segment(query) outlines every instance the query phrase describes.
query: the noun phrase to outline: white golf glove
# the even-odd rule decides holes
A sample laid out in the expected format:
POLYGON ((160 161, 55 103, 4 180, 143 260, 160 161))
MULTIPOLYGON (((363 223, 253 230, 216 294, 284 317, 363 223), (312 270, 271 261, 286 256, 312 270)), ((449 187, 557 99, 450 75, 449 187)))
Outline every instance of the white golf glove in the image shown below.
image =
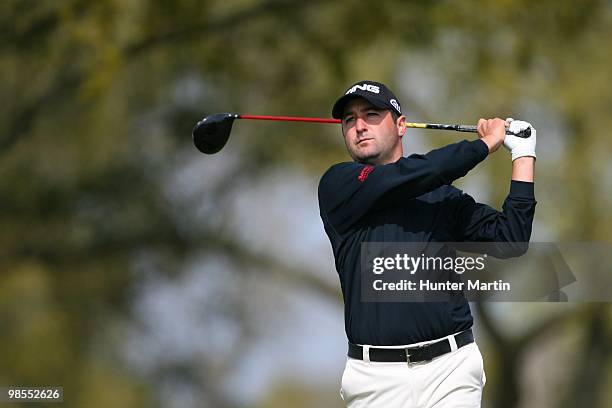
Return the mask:
POLYGON ((536 129, 532 127, 530 123, 524 121, 507 118, 506 120, 509 124, 509 130, 515 134, 528 128, 532 129, 530 137, 526 138, 506 134, 503 145, 511 152, 512 157, 512 161, 520 157, 530 156, 536 158, 536 129))

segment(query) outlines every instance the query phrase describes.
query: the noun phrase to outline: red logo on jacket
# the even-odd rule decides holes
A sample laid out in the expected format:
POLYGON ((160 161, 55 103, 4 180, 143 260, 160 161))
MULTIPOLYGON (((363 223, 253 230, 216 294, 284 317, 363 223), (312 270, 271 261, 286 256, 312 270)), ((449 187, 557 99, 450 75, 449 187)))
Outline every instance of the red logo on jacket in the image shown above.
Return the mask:
POLYGON ((371 172, 374 170, 374 166, 370 166, 368 165, 363 168, 358 177, 358 180, 363 183, 371 172))

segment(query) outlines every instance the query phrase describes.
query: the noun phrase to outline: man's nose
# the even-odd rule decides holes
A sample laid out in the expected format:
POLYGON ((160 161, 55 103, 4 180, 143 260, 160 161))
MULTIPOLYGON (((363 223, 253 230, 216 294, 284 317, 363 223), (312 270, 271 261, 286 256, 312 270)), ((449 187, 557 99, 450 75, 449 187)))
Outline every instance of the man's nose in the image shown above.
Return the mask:
POLYGON ((362 118, 358 118, 360 117, 356 118, 356 124, 355 124, 357 132, 362 132, 366 130, 367 129, 367 125, 365 120, 362 118))

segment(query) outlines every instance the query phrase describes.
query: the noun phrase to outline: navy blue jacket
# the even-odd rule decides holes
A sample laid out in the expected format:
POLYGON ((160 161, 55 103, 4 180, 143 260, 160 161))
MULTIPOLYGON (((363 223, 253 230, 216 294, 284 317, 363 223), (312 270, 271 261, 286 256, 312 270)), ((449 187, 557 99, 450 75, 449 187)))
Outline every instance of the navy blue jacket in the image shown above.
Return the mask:
POLYGON ((502 213, 484 204, 478 203, 469 195, 449 184, 461 177, 487 157, 489 148, 482 140, 456 142, 423 155, 414 154, 387 165, 373 166, 352 162, 340 163, 331 167, 321 178, 318 191, 320 212, 324 227, 332 246, 345 304, 345 328, 348 339, 355 344, 388 345, 408 344, 442 337, 470 328, 473 322, 468 302, 463 295, 446 302, 361 302, 360 251, 362 242, 509 242, 524 243, 529 241, 536 202, 533 183, 512 181, 509 194, 504 203, 502 213))

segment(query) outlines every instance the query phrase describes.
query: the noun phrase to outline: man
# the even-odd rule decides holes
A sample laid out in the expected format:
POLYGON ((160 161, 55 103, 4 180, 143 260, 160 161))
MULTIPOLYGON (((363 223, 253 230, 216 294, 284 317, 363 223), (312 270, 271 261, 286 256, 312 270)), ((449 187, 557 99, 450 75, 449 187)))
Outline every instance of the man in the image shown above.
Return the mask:
MULTIPOLYGON (((505 135, 507 123, 500 119, 480 119, 477 126, 479 139, 451 144, 423 155, 415 154, 404 158, 401 140, 407 130, 399 101, 385 85, 370 81, 360 81, 351 87, 333 106, 332 117, 342 119, 342 131, 347 150, 354 161, 333 165, 322 177, 319 186, 320 214, 331 243, 345 303, 345 328, 349 343, 349 354, 342 380, 341 395, 348 407, 479 407, 485 379, 482 358, 471 331, 473 321, 468 303, 463 295, 446 302, 364 302, 361 297, 360 262, 361 244, 365 242, 490 242, 525 243, 529 241, 536 202, 534 198, 534 178, 536 131, 531 127, 532 135, 526 139, 505 135), (461 177, 499 148, 503 143, 512 152, 512 182, 501 213, 481 203, 449 184, 461 177)), ((531 126, 527 122, 509 120, 512 132, 531 126)))

